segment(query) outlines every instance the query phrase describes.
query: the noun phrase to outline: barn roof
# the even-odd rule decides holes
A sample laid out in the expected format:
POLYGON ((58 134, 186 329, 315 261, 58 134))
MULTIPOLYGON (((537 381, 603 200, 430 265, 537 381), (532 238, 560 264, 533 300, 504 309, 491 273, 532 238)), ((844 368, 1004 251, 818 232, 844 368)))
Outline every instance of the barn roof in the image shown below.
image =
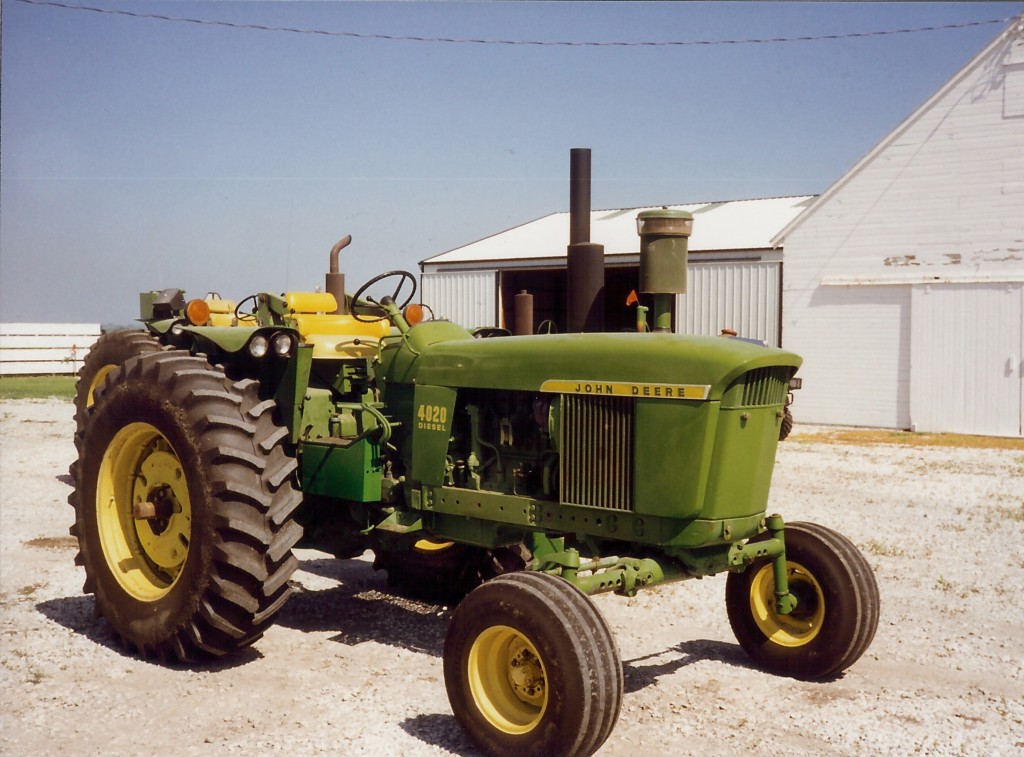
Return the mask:
MULTIPOLYGON (((663 206, 688 211, 694 214, 694 229, 689 245, 690 252, 706 252, 730 250, 769 249, 772 238, 813 201, 814 196, 789 197, 663 206)), ((423 260, 420 265, 436 265, 566 258, 569 232, 569 213, 560 211, 423 260)), ((606 256, 639 254, 639 239, 636 226, 636 217, 639 212, 654 208, 626 208, 591 211, 591 242, 604 245, 606 256)))

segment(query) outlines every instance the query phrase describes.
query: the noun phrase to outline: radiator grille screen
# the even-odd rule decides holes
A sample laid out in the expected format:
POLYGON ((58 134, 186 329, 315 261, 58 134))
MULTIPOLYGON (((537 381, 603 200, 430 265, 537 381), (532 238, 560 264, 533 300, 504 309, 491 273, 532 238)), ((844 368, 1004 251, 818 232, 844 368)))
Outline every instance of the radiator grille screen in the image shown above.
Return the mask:
POLYGON ((560 479, 563 503, 627 511, 633 511, 634 447, 634 428, 635 402, 630 398, 562 395, 562 419, 560 447, 562 452, 560 479))
POLYGON ((773 405, 783 403, 787 397, 789 377, 793 369, 783 366, 756 369, 747 373, 743 378, 744 386, 741 404, 745 407, 773 405))

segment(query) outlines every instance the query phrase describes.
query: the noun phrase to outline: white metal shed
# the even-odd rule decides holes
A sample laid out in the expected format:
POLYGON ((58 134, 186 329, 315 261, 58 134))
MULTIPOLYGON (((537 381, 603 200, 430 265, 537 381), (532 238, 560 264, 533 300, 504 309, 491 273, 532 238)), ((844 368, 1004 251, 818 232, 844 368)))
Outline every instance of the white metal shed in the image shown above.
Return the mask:
MULTIPOLYGON (((694 213, 694 233, 690 239, 689 292, 677 298, 675 328, 682 333, 718 334, 722 328, 731 328, 774 345, 780 344, 780 313, 783 253, 769 241, 814 199, 810 196, 666 206, 694 213)), ((510 313, 514 295, 525 289, 535 295, 537 319, 564 322, 565 268, 569 229, 569 213, 556 213, 421 261, 423 299, 438 316, 472 326, 502 326, 511 321, 510 313)), ((624 303, 630 291, 637 288, 639 241, 635 223, 637 214, 649 207, 591 211, 591 241, 605 246, 607 323, 610 329, 628 328, 635 317, 624 303)))

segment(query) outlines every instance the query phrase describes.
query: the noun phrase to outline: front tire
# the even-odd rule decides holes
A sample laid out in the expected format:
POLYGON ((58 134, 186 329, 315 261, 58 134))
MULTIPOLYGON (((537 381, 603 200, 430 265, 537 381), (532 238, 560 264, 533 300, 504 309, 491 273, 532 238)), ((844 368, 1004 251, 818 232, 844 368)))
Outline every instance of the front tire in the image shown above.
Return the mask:
POLYGON ((770 560, 756 561, 742 573, 729 573, 726 586, 726 606, 730 623, 739 643, 754 661, 769 671, 802 679, 817 679, 838 674, 855 663, 869 646, 875 634, 879 617, 879 593, 872 570, 863 556, 849 540, 834 531, 813 523, 795 522, 785 526, 786 559, 790 591, 799 600, 796 608, 791 614, 779 614, 775 608, 773 567, 770 560))
POLYGON ((567 581, 541 573, 526 571, 500 575, 471 592, 454 612, 445 641, 443 661, 446 687, 454 715, 476 745, 489 755, 558 755, 562 757, 583 757, 595 753, 609 736, 617 720, 622 701, 623 677, 619 654, 608 625, 591 600, 567 581))
POLYGON ((297 463, 283 444, 288 434, 273 419, 274 403, 260 400, 255 381, 232 382, 203 359, 170 350, 134 358, 108 376, 88 413, 88 441, 79 434, 75 489, 69 500, 75 508, 80 553, 77 560, 86 570, 85 592, 94 594, 97 614, 107 619, 115 636, 125 647, 147 657, 184 661, 220 657, 253 643, 269 626, 291 591, 287 581, 299 563, 290 551, 303 532, 290 516, 301 499, 291 480, 297 463))

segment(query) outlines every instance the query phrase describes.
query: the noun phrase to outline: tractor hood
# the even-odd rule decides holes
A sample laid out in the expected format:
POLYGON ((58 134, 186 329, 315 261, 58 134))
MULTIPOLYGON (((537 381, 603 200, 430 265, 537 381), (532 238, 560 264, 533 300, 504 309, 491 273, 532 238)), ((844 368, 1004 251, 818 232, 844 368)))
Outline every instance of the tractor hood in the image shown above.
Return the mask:
POLYGON ((449 333, 436 342, 428 337, 429 321, 411 330, 409 344, 394 344, 384 351, 384 373, 389 381, 426 385, 536 391, 603 393, 664 396, 663 391, 686 393, 666 395, 686 399, 720 400, 725 389, 739 376, 754 369, 775 366, 798 368, 802 361, 797 354, 733 338, 690 336, 662 333, 592 333, 476 339, 449 333))

